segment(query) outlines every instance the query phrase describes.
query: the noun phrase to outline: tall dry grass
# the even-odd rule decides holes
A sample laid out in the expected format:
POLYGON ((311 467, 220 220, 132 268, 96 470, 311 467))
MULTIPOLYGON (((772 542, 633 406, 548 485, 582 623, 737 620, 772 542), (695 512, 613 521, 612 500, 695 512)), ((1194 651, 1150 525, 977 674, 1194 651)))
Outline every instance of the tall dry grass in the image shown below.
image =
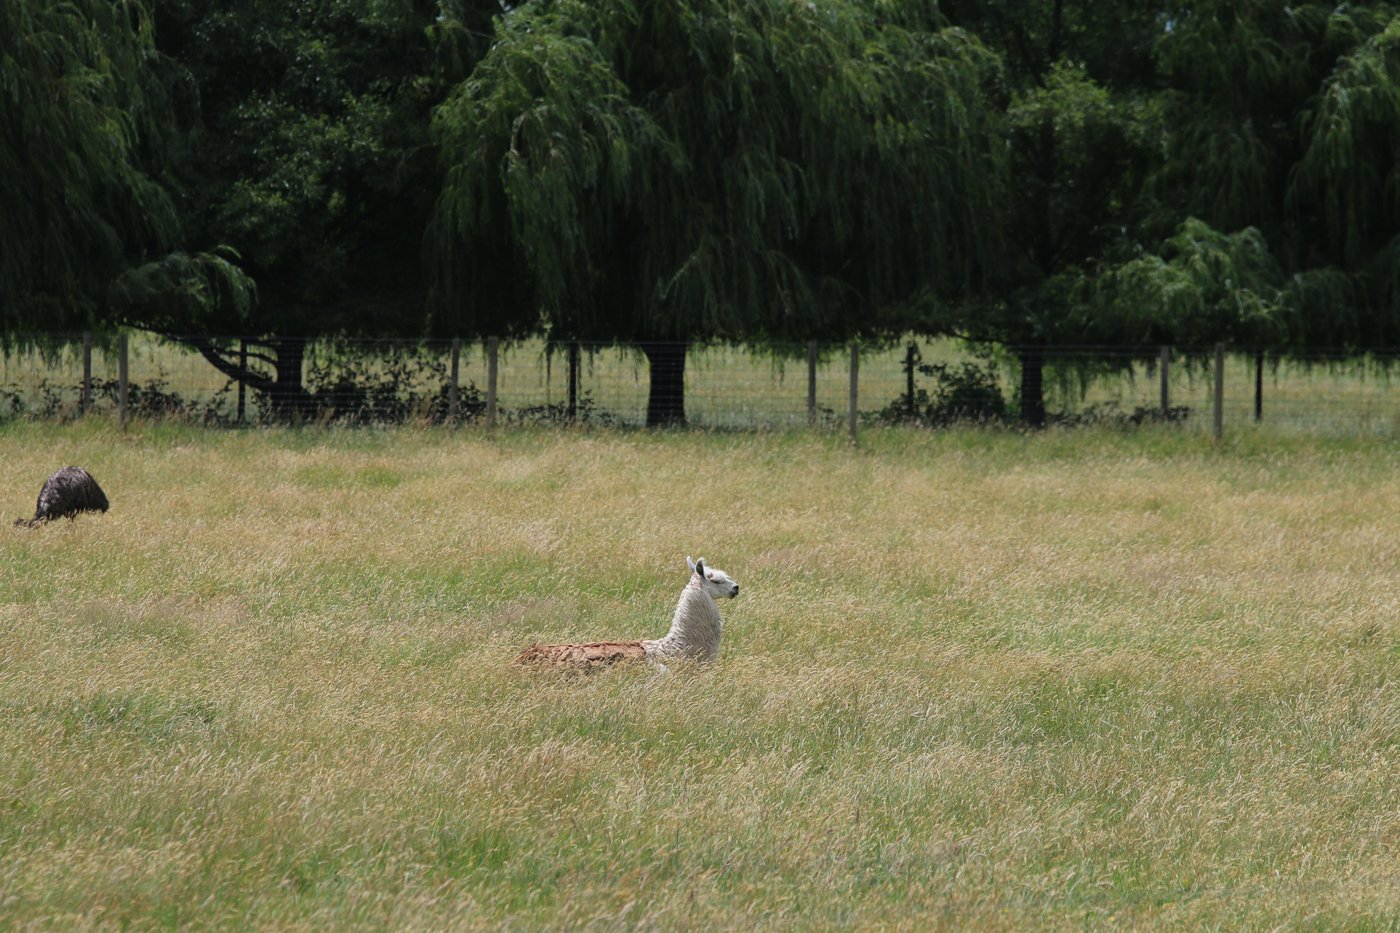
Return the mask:
POLYGON ((1400 925, 1400 622, 1400 451, 1391 444, 1236 435, 1221 449, 1174 431, 1119 433, 869 432, 859 452, 823 435, 375 431, 208 433, 143 424, 124 437, 103 424, 0 427, 0 515, 27 515, 43 476, 66 462, 88 466, 110 494, 111 514, 0 534, 0 927, 557 928, 1380 927, 1400 925), (719 663, 662 676, 636 668, 586 678, 525 675, 508 662, 531 640, 645 637, 662 632, 686 575, 685 555, 705 556, 740 581, 719 663))

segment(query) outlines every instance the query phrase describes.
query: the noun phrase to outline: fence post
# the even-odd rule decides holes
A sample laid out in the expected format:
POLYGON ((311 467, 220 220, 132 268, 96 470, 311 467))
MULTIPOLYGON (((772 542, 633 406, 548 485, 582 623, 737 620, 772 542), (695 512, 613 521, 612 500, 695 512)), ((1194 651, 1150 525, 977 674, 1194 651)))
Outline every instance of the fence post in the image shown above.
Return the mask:
POLYGON ((1160 392, 1160 408, 1162 420, 1167 421, 1170 416, 1170 393, 1169 386, 1170 348, 1164 345, 1160 347, 1159 356, 1160 392))
POLYGON ((849 409, 849 434, 851 446, 855 446, 858 442, 858 382, 859 360, 859 345, 854 340, 851 344, 850 371, 849 409))
POLYGON ((1255 387, 1254 410, 1254 419, 1257 423, 1262 420, 1263 367, 1264 363, 1264 351, 1259 349, 1256 353, 1255 364, 1255 387))
POLYGON ((89 412, 91 401, 92 369, 92 350, 93 340, 91 332, 83 332, 83 344, 82 356, 83 364, 83 371, 80 406, 80 414, 85 415, 89 412))
POLYGON ((919 358, 917 344, 911 340, 906 349, 906 357, 904 365, 906 373, 906 415, 911 422, 914 418, 916 413, 915 394, 915 368, 919 358))
MULTIPOLYGON (((246 400, 246 383, 240 374, 238 381, 237 414, 237 422, 241 427, 245 422, 246 400)), ((239 365, 240 373, 247 373, 247 344, 246 339, 240 337, 239 346, 239 365)))
POLYGON ((808 345, 807 374, 807 416, 809 428, 815 426, 817 418, 816 389, 816 376, 818 352, 817 340, 809 340, 808 345))
POLYGON ((1223 433, 1224 371, 1225 349, 1224 343, 1216 343, 1214 352, 1213 421, 1213 436, 1216 442, 1221 441, 1223 433))
POLYGON ((498 350, 500 340, 496 337, 490 337, 487 342, 488 362, 488 375, 486 421, 488 429, 495 429, 497 413, 498 350))
POLYGON ((460 412, 459 371, 460 350, 461 342, 460 338, 453 338, 450 354, 450 377, 448 397, 448 414, 449 422, 453 424, 459 422, 460 412))
POLYGON ((119 338, 119 369, 118 382, 119 404, 119 423, 121 430, 125 431, 128 418, 128 336, 124 331, 119 338))

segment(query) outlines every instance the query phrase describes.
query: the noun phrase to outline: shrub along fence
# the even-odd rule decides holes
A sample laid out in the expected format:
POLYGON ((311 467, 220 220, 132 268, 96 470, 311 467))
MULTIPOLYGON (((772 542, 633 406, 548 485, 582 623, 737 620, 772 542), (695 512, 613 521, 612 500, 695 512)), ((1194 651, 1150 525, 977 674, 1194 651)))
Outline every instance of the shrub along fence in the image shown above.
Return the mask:
MULTIPOLYGON (((691 345, 686 356, 683 408, 687 425, 748 429, 813 426, 857 436, 862 425, 900 423, 939 428, 967 422, 1016 425, 1025 409, 1025 393, 1038 394, 1048 425, 1170 423, 1219 435, 1232 426, 1257 423, 1288 431, 1400 435, 1400 394, 1392 386, 1400 351, 1293 354, 1284 358, 1264 351, 1224 347, 1044 347, 1041 379, 1025 385, 1016 349, 943 340, 908 339, 873 345, 811 343, 761 348, 721 344, 691 345)), ((172 418, 225 427, 287 421, 311 424, 456 423, 489 426, 508 423, 645 425, 650 402, 647 360, 635 349, 613 344, 481 341, 323 340, 299 346, 299 366, 280 366, 281 396, 266 390, 276 362, 234 337, 221 340, 262 386, 226 375, 184 344, 141 333, 100 335, 9 335, 0 359, 0 419, 68 420, 96 413, 128 418, 172 418)))

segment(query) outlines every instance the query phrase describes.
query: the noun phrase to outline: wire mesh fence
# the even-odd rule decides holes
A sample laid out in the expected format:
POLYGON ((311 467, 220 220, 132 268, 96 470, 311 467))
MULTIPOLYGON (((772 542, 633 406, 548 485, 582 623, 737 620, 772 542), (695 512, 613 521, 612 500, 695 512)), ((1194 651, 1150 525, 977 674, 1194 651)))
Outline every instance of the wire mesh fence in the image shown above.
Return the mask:
POLYGON ((1229 349, 1217 365, 1212 348, 1110 347, 1041 347, 1031 350, 944 340, 904 340, 864 346, 812 343, 760 347, 699 343, 685 346, 683 371, 666 380, 639 348, 614 344, 475 341, 326 340, 273 346, 251 338, 206 339, 219 353, 201 352, 179 341, 134 332, 125 336, 9 335, 0 359, 0 419, 68 420, 89 414, 185 420, 217 427, 269 423, 574 423, 637 426, 656 421, 657 406, 693 426, 747 429, 905 422, 935 427, 965 421, 1017 424, 1038 384, 1048 424, 1172 422, 1189 431, 1257 424, 1294 432, 1400 435, 1400 394, 1395 383, 1397 350, 1295 353, 1285 357, 1249 349, 1229 349), (1040 378, 1027 380, 1027 362, 1039 358, 1040 378))

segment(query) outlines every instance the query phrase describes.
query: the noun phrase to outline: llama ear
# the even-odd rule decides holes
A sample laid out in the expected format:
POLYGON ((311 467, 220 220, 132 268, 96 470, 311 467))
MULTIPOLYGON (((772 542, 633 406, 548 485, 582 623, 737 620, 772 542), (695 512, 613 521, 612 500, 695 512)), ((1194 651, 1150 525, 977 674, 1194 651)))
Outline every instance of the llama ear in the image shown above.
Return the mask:
POLYGON ((693 574, 696 570, 696 564, 694 560, 689 556, 687 556, 687 565, 693 574))
POLYGON ((703 557, 697 560, 694 567, 694 572, 701 576, 705 576, 705 567, 703 557))

